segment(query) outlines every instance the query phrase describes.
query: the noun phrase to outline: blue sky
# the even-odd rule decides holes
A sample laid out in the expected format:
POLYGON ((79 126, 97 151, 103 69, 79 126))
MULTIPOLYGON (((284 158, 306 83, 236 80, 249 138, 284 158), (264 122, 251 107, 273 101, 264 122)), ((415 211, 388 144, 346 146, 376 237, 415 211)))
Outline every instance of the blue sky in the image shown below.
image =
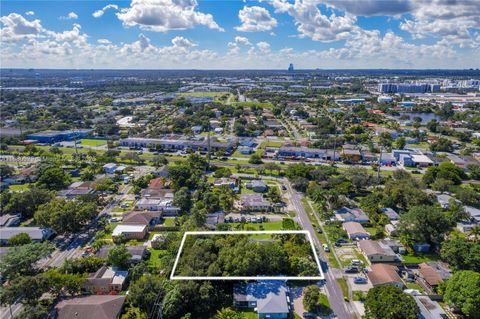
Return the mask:
POLYGON ((17 1, 7 0, 1 2, 1 55, 3 67, 88 68, 197 68, 201 69, 284 68, 291 62, 298 68, 465 68, 480 67, 480 1, 468 0, 453 2, 446 0, 265 0, 261 1, 211 0, 143 0, 121 1, 17 1))

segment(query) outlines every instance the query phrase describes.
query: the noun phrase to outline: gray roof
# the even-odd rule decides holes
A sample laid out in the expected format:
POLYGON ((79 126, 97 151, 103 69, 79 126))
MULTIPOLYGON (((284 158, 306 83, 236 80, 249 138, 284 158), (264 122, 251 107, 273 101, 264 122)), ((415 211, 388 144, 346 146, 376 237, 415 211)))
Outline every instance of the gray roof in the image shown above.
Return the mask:
POLYGON ((284 282, 274 280, 272 281, 261 281, 253 283, 235 285, 234 290, 234 298, 238 301, 257 301, 257 311, 259 314, 278 313, 288 313, 289 311, 287 299, 288 288, 284 282))
POLYGON ((58 313, 58 319, 69 319, 73 318, 78 319, 114 319, 119 315, 123 306, 126 296, 120 295, 112 296, 114 295, 91 295, 93 296, 79 297, 62 301, 57 304, 56 309, 58 313))
POLYGON ((34 240, 43 240, 47 238, 51 232, 50 230, 37 227, 2 227, 0 233, 0 240, 8 240, 12 237, 20 233, 27 233, 33 241, 34 240))

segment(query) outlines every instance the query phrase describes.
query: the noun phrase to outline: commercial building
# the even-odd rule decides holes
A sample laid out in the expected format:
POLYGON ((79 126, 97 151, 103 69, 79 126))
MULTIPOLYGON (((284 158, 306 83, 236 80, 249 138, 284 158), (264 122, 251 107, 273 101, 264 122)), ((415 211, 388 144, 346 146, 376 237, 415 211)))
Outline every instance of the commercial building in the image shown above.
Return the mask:
POLYGON ((81 129, 77 130, 71 130, 59 131, 51 130, 43 131, 27 135, 26 139, 36 141, 39 143, 46 143, 50 144, 58 142, 67 141, 89 137, 92 131, 93 130, 87 129, 81 129))
MULTIPOLYGON (((148 147, 159 148, 165 151, 176 151, 180 150, 184 151, 189 149, 194 151, 207 152, 208 150, 208 141, 205 139, 199 140, 177 139, 172 139, 134 138, 127 138, 119 141, 120 146, 135 148, 144 148, 148 147)), ((210 147, 212 151, 223 150, 228 154, 232 152, 233 148, 233 143, 229 142, 223 143, 225 142, 210 141, 210 147)))
POLYGON ((380 83, 377 90, 381 93, 424 93, 429 92, 433 93, 440 92, 440 85, 436 84, 418 83, 380 83))

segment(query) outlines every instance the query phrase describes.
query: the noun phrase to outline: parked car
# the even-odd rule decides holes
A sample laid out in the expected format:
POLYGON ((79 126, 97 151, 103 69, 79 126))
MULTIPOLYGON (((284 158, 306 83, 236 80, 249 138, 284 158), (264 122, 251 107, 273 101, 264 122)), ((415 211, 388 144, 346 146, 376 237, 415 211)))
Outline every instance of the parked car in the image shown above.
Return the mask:
POLYGON ((347 273, 358 273, 358 268, 349 266, 345 268, 344 267, 344 272, 347 273))
POLYGON ((362 277, 355 277, 354 279, 354 283, 357 284, 365 284, 369 281, 366 278, 362 277))
POLYGON ((314 319, 318 317, 315 314, 307 312, 304 312, 302 315, 303 318, 306 319, 314 319))
POLYGON ((330 252, 330 248, 327 246, 329 245, 323 244, 323 248, 325 252, 330 252))
POLYGON ((362 263, 361 261, 357 259, 353 259, 351 262, 351 265, 356 266, 358 266, 362 264, 362 263))

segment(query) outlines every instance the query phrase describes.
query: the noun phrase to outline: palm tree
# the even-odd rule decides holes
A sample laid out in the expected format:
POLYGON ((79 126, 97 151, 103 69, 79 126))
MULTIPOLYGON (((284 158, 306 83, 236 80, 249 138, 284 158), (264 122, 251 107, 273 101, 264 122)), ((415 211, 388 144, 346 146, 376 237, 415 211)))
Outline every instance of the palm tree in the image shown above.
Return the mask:
POLYGON ((243 319, 245 318, 243 314, 238 312, 237 312, 231 308, 222 308, 222 309, 217 311, 216 316, 215 314, 214 319, 243 319))

